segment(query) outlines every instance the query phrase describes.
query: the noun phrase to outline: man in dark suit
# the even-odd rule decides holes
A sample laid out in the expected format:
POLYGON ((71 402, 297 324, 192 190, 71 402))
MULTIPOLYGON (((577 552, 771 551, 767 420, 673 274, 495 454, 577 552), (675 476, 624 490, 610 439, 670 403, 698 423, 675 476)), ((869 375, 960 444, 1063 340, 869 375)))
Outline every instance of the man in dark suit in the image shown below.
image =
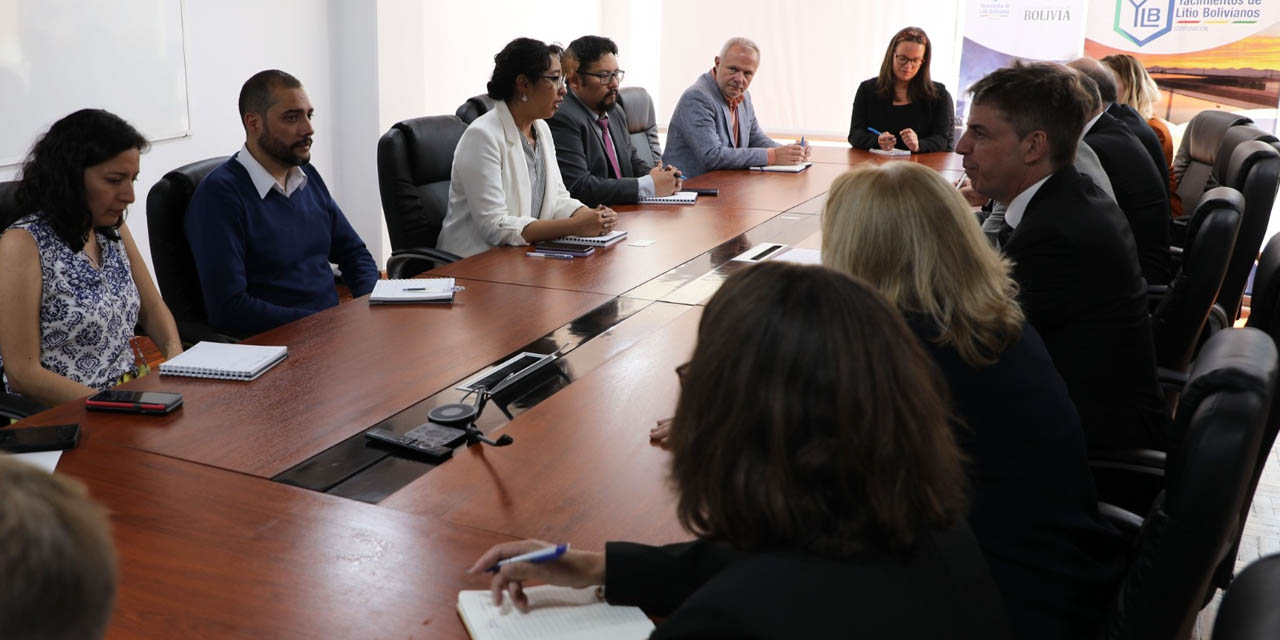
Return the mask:
POLYGON ((642 160, 632 144, 626 127, 627 117, 617 103, 618 87, 625 73, 618 68, 616 45, 606 37, 585 36, 573 41, 565 51, 563 69, 570 91, 553 118, 547 121, 553 136, 562 177, 571 196, 589 206, 634 203, 643 197, 671 195, 679 190, 681 181, 676 167, 651 167, 642 160))
POLYGON ((1122 122, 1136 137, 1156 167, 1163 185, 1169 185, 1168 166, 1159 139, 1152 128, 1132 107, 1118 102, 1118 88, 1114 72, 1094 58, 1079 58, 1068 65, 1092 79, 1097 85, 1104 109, 1108 114, 1122 122))
POLYGON ((1163 182, 1138 140, 1126 126, 1103 110, 1096 84, 1089 75, 1083 73, 1081 79, 1091 101, 1090 118, 1085 124, 1083 141, 1094 150, 1113 187, 1114 198, 1128 221, 1137 246, 1140 266, 1148 284, 1167 285, 1175 274, 1170 248, 1168 183, 1163 182))
POLYGON ((1054 63, 1015 64, 985 76, 969 90, 974 96, 966 130, 956 146, 974 189, 1007 206, 1003 251, 1011 259, 1024 311, 1043 339, 1082 419, 1088 446, 1095 450, 1124 447, 1167 448, 1169 420, 1158 385, 1145 283, 1141 275, 1133 235, 1119 207, 1071 165, 1090 103, 1078 75, 1054 63))

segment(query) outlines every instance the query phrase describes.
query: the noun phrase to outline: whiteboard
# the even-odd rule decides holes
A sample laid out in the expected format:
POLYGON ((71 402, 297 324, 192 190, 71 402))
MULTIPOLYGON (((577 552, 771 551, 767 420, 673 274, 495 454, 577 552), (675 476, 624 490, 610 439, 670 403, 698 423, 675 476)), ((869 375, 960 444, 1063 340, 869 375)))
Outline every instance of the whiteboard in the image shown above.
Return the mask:
POLYGON ((186 136, 190 130, 181 0, 113 0, 106 2, 75 0, 0 0, 0 166, 21 163, 37 137, 63 116, 82 108, 101 108, 118 114, 152 141, 186 136))

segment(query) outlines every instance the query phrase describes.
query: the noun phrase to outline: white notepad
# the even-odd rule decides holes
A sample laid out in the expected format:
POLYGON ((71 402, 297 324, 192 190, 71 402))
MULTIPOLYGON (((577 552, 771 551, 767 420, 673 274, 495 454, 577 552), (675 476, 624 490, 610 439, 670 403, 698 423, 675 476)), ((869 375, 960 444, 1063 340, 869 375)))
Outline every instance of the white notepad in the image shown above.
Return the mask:
POLYGON ((531 604, 530 613, 522 613, 511 604, 510 598, 505 592, 502 606, 493 606, 489 590, 474 590, 460 591, 458 601, 459 614, 473 640, 583 640, 605 638, 624 640, 642 640, 649 637, 655 626, 639 608, 610 605, 597 599, 594 588, 581 589, 544 585, 523 589, 531 604))
POLYGON ((590 237, 578 236, 566 236, 557 240, 560 242, 582 245, 605 247, 610 246, 619 242, 627 235, 627 231, 623 230, 615 230, 606 235, 590 237))
POLYGON ((910 156, 911 154, 910 150, 898 149, 892 149, 887 151, 882 149, 870 149, 871 154, 889 156, 910 156))
POLYGON ((695 204, 698 194, 691 191, 681 191, 673 195, 658 197, 659 196, 640 198, 637 202, 641 204, 695 204))
POLYGON ((192 377, 243 380, 253 380, 282 360, 287 356, 287 347, 231 344, 201 341, 185 352, 161 364, 158 371, 162 374, 192 377))
POLYGON ((431 278, 429 279, 407 279, 377 280, 370 296, 370 304, 442 303, 453 302, 455 281, 453 278, 431 278))
POLYGON ((808 161, 797 164, 777 165, 771 165, 751 167, 752 170, 774 172, 799 173, 810 167, 813 163, 808 161))

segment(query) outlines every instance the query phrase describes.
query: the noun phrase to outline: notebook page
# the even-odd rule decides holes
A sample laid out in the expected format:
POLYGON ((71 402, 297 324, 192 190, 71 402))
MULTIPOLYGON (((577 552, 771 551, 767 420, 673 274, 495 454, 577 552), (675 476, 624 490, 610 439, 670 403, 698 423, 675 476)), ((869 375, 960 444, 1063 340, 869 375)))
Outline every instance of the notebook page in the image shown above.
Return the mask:
POLYGON ((530 640, 553 639, 583 640, 601 638, 616 638, 620 640, 642 640, 648 637, 654 628, 653 623, 636 607, 613 606, 597 600, 594 589, 579 589, 544 585, 524 589, 531 602, 531 611, 525 615, 515 608, 506 593, 502 606, 494 606, 488 590, 464 591, 459 593, 458 609, 474 640, 530 640))
POLYGON ((377 301, 402 301, 450 299, 453 295, 453 288, 456 281, 452 278, 433 278, 423 279, 377 280, 370 300, 377 301), (408 289, 423 289, 421 291, 408 289))
POLYGON ((286 348, 282 346, 267 346, 219 343, 202 341, 183 353, 161 365, 161 371, 204 370, 249 374, 279 356, 286 348))

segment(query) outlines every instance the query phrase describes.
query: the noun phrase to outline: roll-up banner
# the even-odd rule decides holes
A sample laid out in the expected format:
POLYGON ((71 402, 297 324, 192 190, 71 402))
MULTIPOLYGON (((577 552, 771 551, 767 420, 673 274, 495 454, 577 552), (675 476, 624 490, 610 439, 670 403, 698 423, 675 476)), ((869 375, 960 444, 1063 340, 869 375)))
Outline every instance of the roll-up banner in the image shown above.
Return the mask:
POLYGON ((1174 123, 1184 123, 1203 109, 1221 109, 1250 116, 1262 129, 1275 131, 1277 107, 1280 102, 1280 0, 1090 0, 1084 54, 1098 59, 1115 53, 1127 53, 1139 59, 1161 88, 1161 99, 1155 114, 1174 123))

